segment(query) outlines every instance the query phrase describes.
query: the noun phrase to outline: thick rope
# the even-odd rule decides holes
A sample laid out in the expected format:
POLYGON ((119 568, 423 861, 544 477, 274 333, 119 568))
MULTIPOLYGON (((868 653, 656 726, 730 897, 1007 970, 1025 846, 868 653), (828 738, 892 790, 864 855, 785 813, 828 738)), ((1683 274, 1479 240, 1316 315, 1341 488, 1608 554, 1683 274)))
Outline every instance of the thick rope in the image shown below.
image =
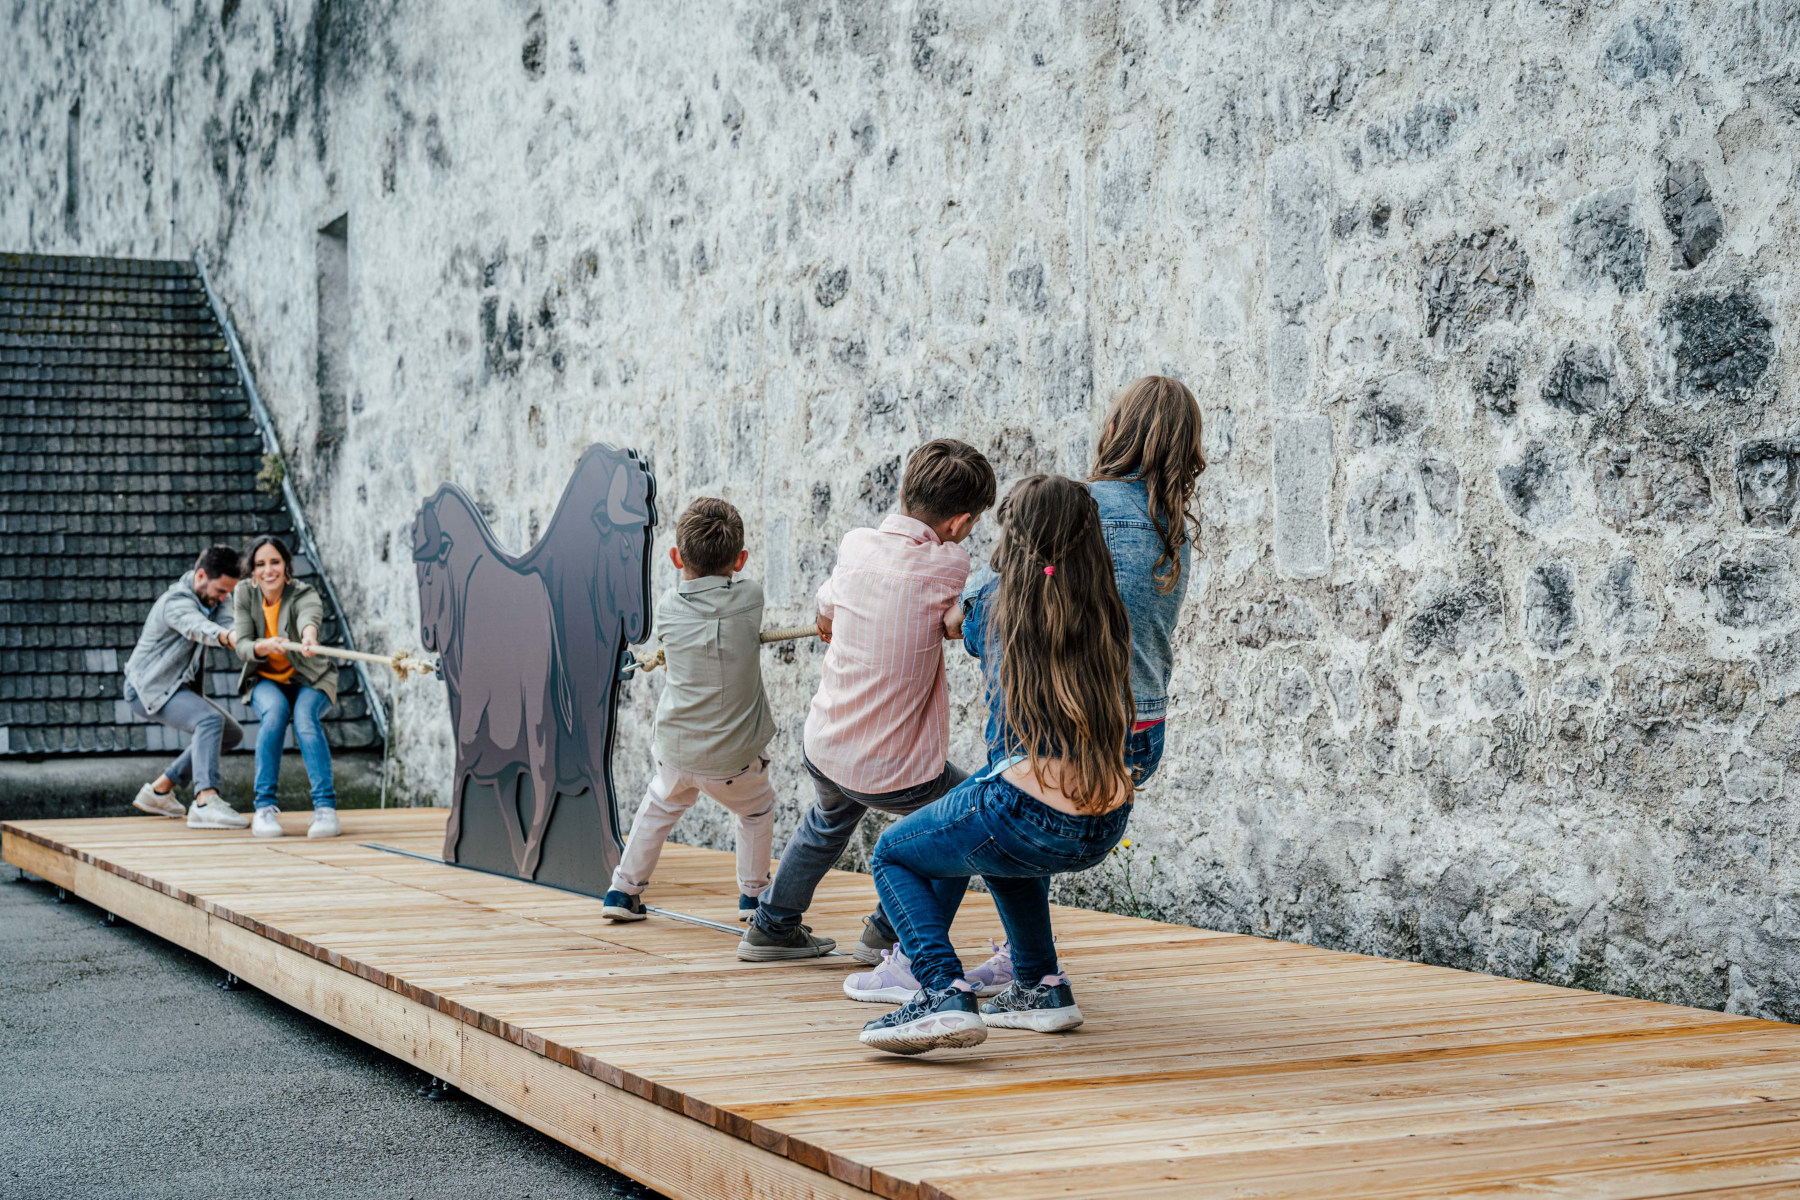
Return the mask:
MULTIPOLYGON (((819 636, 817 625, 799 625, 762 631, 759 636, 760 643, 767 644, 819 636)), ((632 651, 634 662, 623 669, 628 672, 645 673, 666 665, 666 655, 661 647, 653 653, 632 651)))

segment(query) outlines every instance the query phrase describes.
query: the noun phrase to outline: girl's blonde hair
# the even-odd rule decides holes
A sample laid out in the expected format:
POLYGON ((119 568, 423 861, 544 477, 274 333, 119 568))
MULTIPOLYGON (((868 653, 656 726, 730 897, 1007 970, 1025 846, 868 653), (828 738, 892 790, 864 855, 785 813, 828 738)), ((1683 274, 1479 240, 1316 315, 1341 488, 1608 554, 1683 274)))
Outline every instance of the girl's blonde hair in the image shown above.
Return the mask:
POLYGON ((1166 594, 1175 588, 1181 576, 1180 550, 1190 542, 1190 527, 1199 523, 1190 508, 1198 477, 1206 467, 1202 443, 1202 415, 1194 394, 1178 380, 1160 376, 1145 376, 1130 384, 1109 408, 1088 481, 1143 481, 1147 487, 1150 515, 1164 548, 1151 573, 1158 591, 1166 594))
POLYGON ((1028 754, 1034 774, 1044 758, 1061 759, 1061 776, 1053 781, 1081 812, 1102 812, 1133 785, 1123 758, 1132 712, 1128 699, 1130 640, 1129 618, 1117 590, 1095 500, 1083 485, 1060 475, 1034 475, 1016 483, 999 508, 1000 537, 991 560, 1000 578, 991 627, 1002 648, 998 677, 1014 752, 1028 754))

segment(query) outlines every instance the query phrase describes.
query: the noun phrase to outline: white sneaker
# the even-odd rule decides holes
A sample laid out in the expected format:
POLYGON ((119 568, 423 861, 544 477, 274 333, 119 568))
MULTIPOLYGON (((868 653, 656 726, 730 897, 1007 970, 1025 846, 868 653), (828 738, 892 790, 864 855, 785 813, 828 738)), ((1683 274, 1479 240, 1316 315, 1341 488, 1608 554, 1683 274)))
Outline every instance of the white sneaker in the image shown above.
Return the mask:
POLYGON ((157 793, 151 784, 146 783, 139 791, 132 802, 133 807, 152 815, 179 819, 186 815, 186 806, 172 793, 157 793))
POLYGON ((276 805, 256 807, 251 825, 251 829, 254 836, 262 838, 277 838, 285 835, 279 820, 279 811, 276 805))
POLYGON ((235 829, 244 828, 250 825, 250 819, 241 815, 219 796, 215 793, 203 802, 197 802, 187 810, 187 824, 190 828, 235 829))
POLYGON ((340 824, 336 809, 332 807, 315 808, 307 833, 308 839, 332 838, 340 835, 340 824))

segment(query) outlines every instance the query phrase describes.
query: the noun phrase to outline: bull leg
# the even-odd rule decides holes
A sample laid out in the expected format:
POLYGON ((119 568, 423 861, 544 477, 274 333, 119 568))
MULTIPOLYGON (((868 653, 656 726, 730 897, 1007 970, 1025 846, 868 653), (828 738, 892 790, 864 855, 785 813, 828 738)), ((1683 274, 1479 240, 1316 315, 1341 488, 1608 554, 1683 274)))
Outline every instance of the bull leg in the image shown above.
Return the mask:
POLYGON ((532 876, 526 868, 526 842, 519 818, 518 803, 525 771, 515 768, 512 773, 510 789, 503 787, 500 780, 496 779, 496 793, 503 823, 507 831, 514 863, 521 877, 528 879, 532 876))
POLYGON ((553 762, 556 739, 554 735, 545 739, 545 746, 533 750, 530 771, 534 789, 534 812, 521 869, 525 878, 535 878, 541 855, 543 841, 557 800, 556 773, 553 762))
POLYGON ((457 851, 460 834, 460 826, 469 778, 466 772, 458 772, 453 790, 451 812, 447 823, 442 857, 446 863, 458 863, 457 851))

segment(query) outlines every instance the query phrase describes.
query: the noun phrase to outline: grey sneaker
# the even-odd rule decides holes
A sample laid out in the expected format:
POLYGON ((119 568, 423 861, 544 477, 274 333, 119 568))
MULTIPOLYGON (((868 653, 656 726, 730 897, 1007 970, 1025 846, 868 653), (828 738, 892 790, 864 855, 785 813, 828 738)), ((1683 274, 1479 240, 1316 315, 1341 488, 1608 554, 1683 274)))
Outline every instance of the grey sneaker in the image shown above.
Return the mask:
POLYGON ((278 808, 273 805, 257 807, 254 812, 251 827, 253 836, 261 838, 278 838, 284 836, 284 831, 280 823, 278 808))
POLYGON ((864 926, 858 941, 851 951, 852 956, 859 962, 873 966, 881 964, 887 951, 897 943, 898 939, 892 930, 887 928, 875 914, 864 918, 864 926))
POLYGON ((980 1014, 989 1027, 1028 1030, 1043 1033, 1061 1032, 1082 1025, 1084 1018, 1074 1000, 1066 977, 1058 977, 1060 982, 1026 987, 1015 979, 1003 993, 980 1005, 980 1014))
POLYGON ((988 1036, 983 1014, 977 1011, 977 1000, 973 993, 952 988, 921 990, 894 1012, 866 1023, 858 1039, 865 1045, 899 1055, 916 1055, 933 1049, 967 1047, 981 1044, 988 1036))
POLYGON ((252 821, 234 809, 214 792, 203 802, 197 802, 187 811, 187 824, 190 828, 237 829, 248 827, 252 821))
POLYGON ((738 960, 753 962, 776 961, 821 957, 836 949, 836 940, 814 936, 808 926, 801 925, 785 936, 778 937, 767 934, 752 920, 746 930, 736 952, 738 960))
POLYGON ((186 816, 186 808, 173 793, 157 793, 151 784, 146 783, 139 791, 132 802, 134 807, 148 814, 178 819, 186 816))
POLYGON ((333 838, 339 836, 341 828, 336 808, 331 806, 315 807, 306 835, 310 839, 333 838))

